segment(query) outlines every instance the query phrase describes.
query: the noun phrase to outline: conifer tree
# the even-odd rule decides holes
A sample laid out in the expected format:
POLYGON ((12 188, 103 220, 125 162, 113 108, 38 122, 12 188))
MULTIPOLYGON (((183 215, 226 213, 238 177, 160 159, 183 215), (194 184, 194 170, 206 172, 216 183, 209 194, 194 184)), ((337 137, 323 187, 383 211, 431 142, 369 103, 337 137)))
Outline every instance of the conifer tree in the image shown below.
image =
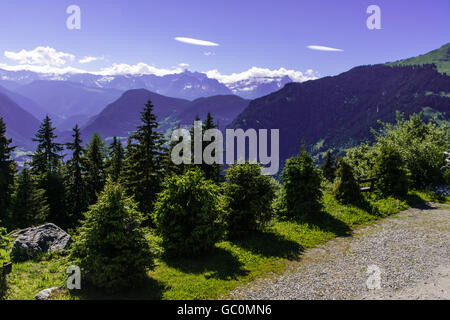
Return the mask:
POLYGON ((72 224, 76 225, 79 220, 83 217, 83 213, 87 210, 88 206, 87 189, 85 180, 86 168, 85 162, 83 157, 85 151, 82 145, 82 141, 80 137, 80 130, 77 124, 73 129, 73 141, 66 144, 68 149, 72 151, 72 156, 67 163, 67 174, 66 178, 67 192, 67 209, 69 212, 72 224))
POLYGON ((37 149, 33 156, 32 167, 32 172, 40 174, 47 173, 53 173, 58 171, 60 161, 63 157, 60 153, 63 149, 61 144, 54 142, 57 137, 54 133, 55 128, 52 127, 52 122, 48 115, 47 115, 41 124, 37 134, 33 141, 38 142, 37 149))
POLYGON ((153 266, 153 258, 152 251, 145 237, 145 232, 141 225, 143 218, 141 213, 137 211, 137 206, 132 197, 127 197, 123 189, 119 183, 115 183, 108 179, 104 189, 99 196, 98 202, 89 208, 79 230, 79 235, 75 237, 71 252, 70 259, 74 264, 79 265, 83 273, 83 278, 86 282, 95 287, 109 291, 116 291, 127 288, 132 288, 140 285, 147 278, 146 271, 153 266))
POLYGON ((104 143, 101 137, 98 133, 94 133, 91 138, 87 146, 86 156, 85 157, 87 170, 86 177, 86 181, 88 192, 88 199, 89 205, 93 204, 97 201, 97 197, 100 192, 102 192, 106 181, 105 163, 106 159, 106 152, 105 148, 104 143))
POLYGON ((235 238, 245 236, 249 233, 263 228, 271 219, 273 214, 272 203, 276 195, 276 186, 268 175, 261 175, 261 164, 245 162, 247 163, 233 165, 228 168, 226 174, 226 178, 227 182, 223 184, 223 191, 226 198, 226 207, 229 213, 226 217, 226 226, 228 230, 228 238, 235 238))
POLYGON ((111 178, 113 182, 117 182, 119 179, 121 175, 123 169, 123 165, 125 154, 125 152, 121 142, 116 138, 118 137, 114 137, 112 143, 109 148, 110 148, 110 158, 107 171, 111 178))
POLYGON ((375 164, 372 170, 372 176, 380 178, 375 185, 376 192, 385 197, 391 196, 400 197, 404 197, 407 195, 409 186, 408 172, 405 166, 405 164, 399 151, 394 146, 387 144, 383 144, 380 149, 380 152, 375 159, 375 164))
POLYGON ((154 115, 152 102, 149 100, 141 113, 141 125, 138 126, 137 131, 133 133, 127 147, 127 157, 125 162, 124 179, 125 187, 129 195, 133 195, 139 206, 140 211, 147 216, 152 212, 157 193, 161 192, 161 186, 164 174, 164 162, 163 160, 166 150, 163 146, 164 142, 162 134, 156 131, 158 124, 154 115))
POLYGON ((169 256, 183 256, 191 257, 194 255, 200 255, 212 250, 215 244, 222 236, 224 232, 224 218, 227 213, 225 206, 225 199, 221 192, 221 188, 211 180, 206 180, 203 174, 199 168, 195 168, 187 171, 184 175, 178 176, 172 176, 167 179, 164 191, 158 194, 158 199, 155 204, 155 209, 153 214, 153 218, 156 226, 156 230, 162 239, 162 245, 165 250, 165 254, 169 256))
POLYGON ((329 150, 326 155, 325 162, 321 167, 324 176, 328 181, 333 182, 334 179, 336 175, 336 165, 335 160, 331 151, 329 150))
POLYGON ((37 149, 32 158, 31 169, 32 173, 36 178, 39 188, 45 190, 45 196, 50 209, 48 219, 49 222, 53 222, 61 227, 66 227, 69 222, 65 204, 65 189, 61 161, 64 156, 60 154, 63 148, 60 143, 54 142, 57 137, 54 133, 55 128, 52 127, 51 119, 46 116, 41 125, 34 141, 38 142, 37 149))
MULTIPOLYGON (((190 130, 191 142, 191 162, 192 166, 188 169, 193 169, 194 167, 194 140, 195 142, 194 135, 195 123, 202 120, 200 118, 197 114, 193 122, 193 124, 190 130)), ((203 131, 203 127, 202 125, 202 129, 203 131)))
POLYGON ((11 208, 11 215, 10 219, 12 228, 21 228, 21 229, 37 225, 46 221, 49 213, 49 206, 46 201, 45 190, 40 189, 38 185, 30 171, 29 167, 26 163, 24 167, 17 176, 17 180, 16 187, 13 194, 11 208))
POLYGON ((10 146, 12 140, 6 138, 6 126, 1 117, 0 118, 0 221, 5 222, 7 215, 7 211, 9 207, 11 199, 11 195, 14 183, 14 175, 16 170, 15 163, 11 158, 11 152, 16 148, 10 146))
MULTIPOLYGON (((202 171, 204 172, 206 180, 207 179, 209 179, 217 183, 225 181, 221 173, 223 168, 223 165, 219 164, 209 164, 203 163, 201 166, 202 171)), ((212 129, 217 129, 217 125, 214 123, 213 118, 210 113, 208 111, 207 116, 205 122, 203 125, 203 135, 207 130, 212 129)), ((203 146, 202 151, 204 151, 207 145, 213 142, 204 141, 203 143, 202 141, 203 146)), ((212 154, 213 157, 216 154, 212 154)))
MULTIPOLYGON (((191 151, 192 157, 191 162, 203 172, 205 178, 213 181, 217 183, 224 181, 224 177, 221 173, 223 169, 223 165, 219 164, 206 164, 203 160, 202 164, 194 164, 194 124, 190 132, 191 134, 191 147, 192 153, 191 151)), ((212 129, 216 129, 218 125, 214 124, 213 118, 209 112, 208 113, 205 121, 202 125, 202 134, 204 135, 207 130, 212 129)), ((205 149, 209 144, 214 141, 202 141, 202 156, 205 149)), ((193 124, 197 121, 201 121, 197 114, 193 124)))
POLYGON ((170 140, 168 149, 165 155, 164 156, 164 161, 165 167, 164 169, 166 178, 167 177, 169 177, 173 175, 181 175, 185 173, 188 169, 189 165, 187 165, 183 163, 179 164, 175 164, 172 160, 172 157, 171 159, 173 149, 177 144, 182 143, 184 138, 182 136, 179 141, 171 141, 170 140))
POLYGON ((353 169, 345 160, 341 158, 338 162, 338 168, 336 172, 337 182, 333 190, 333 193, 336 199, 345 204, 358 204, 361 200, 361 195, 360 188, 357 181, 354 177, 353 169))
POLYGON ((285 198, 287 210, 286 214, 292 218, 298 218, 303 215, 313 217, 321 208, 321 203, 320 201, 322 196, 321 183, 321 177, 320 170, 315 168, 313 159, 311 157, 307 152, 303 143, 299 155, 287 159, 286 164, 282 172, 281 178, 284 184, 285 194, 285 198))

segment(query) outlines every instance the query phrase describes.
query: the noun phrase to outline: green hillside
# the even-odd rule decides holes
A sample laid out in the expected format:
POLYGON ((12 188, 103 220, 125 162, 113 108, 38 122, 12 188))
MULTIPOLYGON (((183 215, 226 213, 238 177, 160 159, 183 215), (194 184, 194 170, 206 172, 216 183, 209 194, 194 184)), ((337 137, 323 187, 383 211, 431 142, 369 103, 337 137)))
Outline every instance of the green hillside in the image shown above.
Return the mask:
POLYGON ((434 63, 437 67, 438 71, 442 73, 446 73, 450 76, 450 43, 447 43, 440 48, 419 56, 398 61, 389 63, 386 65, 398 65, 402 66, 407 65, 418 65, 429 64, 434 63))

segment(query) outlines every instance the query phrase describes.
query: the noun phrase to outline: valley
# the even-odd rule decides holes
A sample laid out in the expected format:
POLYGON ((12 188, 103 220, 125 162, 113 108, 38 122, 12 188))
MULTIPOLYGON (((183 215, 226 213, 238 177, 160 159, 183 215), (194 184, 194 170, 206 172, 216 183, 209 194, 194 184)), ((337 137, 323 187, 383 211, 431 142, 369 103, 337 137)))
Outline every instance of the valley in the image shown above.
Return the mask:
POLYGON ((450 55, 450 43, 446 45, 425 55, 382 65, 360 66, 336 76, 296 83, 287 77, 266 79, 243 80, 225 85, 201 73, 187 71, 177 74, 162 76, 149 75, 108 77, 91 74, 64 74, 60 75, 40 74, 29 71, 0 71, 0 95, 4 95, 0 110, 9 128, 8 132, 21 150, 20 155, 33 150, 35 144, 31 140, 39 122, 48 114, 57 130, 59 142, 66 142, 70 137, 72 127, 77 123, 81 129, 82 137, 86 142, 95 131, 108 140, 115 136, 125 139, 136 127, 143 104, 149 99, 153 100, 160 131, 167 136, 177 127, 190 127, 197 116, 203 120, 210 111, 220 130, 228 128, 280 129, 280 157, 281 161, 298 152, 302 139, 319 162, 329 149, 341 154, 348 148, 373 138, 369 130, 378 128, 378 121, 395 122, 397 111, 407 115, 423 111, 425 118, 437 117, 438 121, 448 121, 450 116, 450 78, 446 73, 450 55), (28 119, 29 126, 14 126, 15 119, 28 119))

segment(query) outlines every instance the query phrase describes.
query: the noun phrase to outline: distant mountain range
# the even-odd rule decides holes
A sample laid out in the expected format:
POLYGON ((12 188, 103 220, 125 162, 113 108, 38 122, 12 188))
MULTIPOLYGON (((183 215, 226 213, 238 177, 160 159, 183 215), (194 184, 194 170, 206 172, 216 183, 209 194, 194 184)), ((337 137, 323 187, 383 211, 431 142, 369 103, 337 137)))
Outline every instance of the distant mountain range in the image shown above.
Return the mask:
POLYGON ((197 115, 203 121, 206 117, 207 112, 211 112, 222 129, 227 125, 241 112, 247 107, 249 101, 234 95, 223 95, 197 99, 193 101, 163 96, 144 89, 128 90, 117 100, 109 105, 86 126, 82 130, 82 135, 84 139, 89 138, 94 132, 98 132, 104 137, 110 137, 114 136, 127 137, 131 131, 135 131, 140 122, 140 114, 146 102, 150 99, 155 107, 154 112, 159 123, 160 130, 164 132, 179 126, 191 126, 197 115))
POLYGON ((7 125, 7 134, 22 151, 34 150, 35 144, 31 141, 46 113, 50 115, 57 129, 60 143, 71 140, 70 129, 77 123, 82 129, 83 140, 87 141, 93 132, 99 132, 105 139, 113 136, 126 137, 139 125, 140 112, 148 99, 152 100, 161 131, 165 133, 179 126, 190 126, 197 115, 204 120, 207 112, 211 112, 220 129, 227 127, 247 129, 251 128, 280 129, 280 155, 283 160, 298 152, 302 138, 315 155, 322 155, 327 149, 343 150, 370 137, 370 128, 378 126, 378 120, 394 122, 396 110, 409 114, 422 111, 428 116, 436 116, 445 121, 450 120, 450 76, 446 73, 450 66, 450 43, 440 48, 421 56, 382 65, 360 66, 336 76, 307 81, 302 83, 293 83, 289 77, 258 78, 222 83, 203 74, 188 71, 160 77, 152 75, 107 77, 89 74, 42 74, 26 71, 10 71, 0 70, 0 113, 7 125), (254 95, 263 97, 250 100, 254 95))
POLYGON ((115 89, 110 89, 87 87, 81 84, 68 81, 54 80, 37 80, 25 85, 20 86, 13 91, 35 102, 41 106, 45 106, 46 113, 54 114, 64 119, 77 115, 83 115, 92 116, 98 114, 108 104, 120 97, 123 92, 115 89))
POLYGON ((233 93, 247 99, 253 99, 267 95, 271 93, 279 90, 284 87, 287 83, 293 82, 289 76, 284 76, 280 77, 269 77, 251 78, 234 82, 229 84, 228 86, 233 93))
POLYGON ((50 112, 40 105, 31 99, 22 95, 17 92, 11 90, 4 87, 0 86, 0 93, 2 93, 9 97, 13 101, 26 111, 31 114, 38 119, 41 120, 48 114, 53 118, 56 118, 57 116, 50 112))
POLYGON ((133 89, 145 89, 165 96, 193 100, 198 98, 219 95, 226 95, 235 94, 248 99, 252 99, 266 95, 276 90, 278 90, 287 83, 292 82, 292 79, 287 76, 281 77, 250 77, 247 79, 224 84, 215 79, 209 78, 205 73, 193 72, 186 70, 180 73, 164 75, 165 76, 149 75, 97 75, 88 73, 76 74, 69 73, 63 74, 49 74, 37 73, 29 71, 9 71, 0 69, 0 86, 13 90, 24 85, 28 85, 37 80, 58 81, 62 81, 76 83, 88 88, 107 89, 114 89, 122 92, 133 89))
POLYGON ((34 116, 25 110, 4 93, 4 89, 0 88, 0 114, 7 126, 7 136, 13 139, 13 145, 22 147, 26 149, 31 150, 34 144, 32 140, 39 127, 40 123, 34 116))

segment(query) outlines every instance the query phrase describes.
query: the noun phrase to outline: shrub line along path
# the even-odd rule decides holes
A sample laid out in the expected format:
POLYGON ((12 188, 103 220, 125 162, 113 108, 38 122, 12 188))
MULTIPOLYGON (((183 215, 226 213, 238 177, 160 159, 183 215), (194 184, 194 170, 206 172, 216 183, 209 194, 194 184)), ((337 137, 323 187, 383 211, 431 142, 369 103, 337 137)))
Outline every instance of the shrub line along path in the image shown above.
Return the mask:
POLYGON ((262 279, 239 287, 230 294, 231 299, 450 299, 450 205, 429 203, 419 208, 411 208, 392 216, 354 230, 352 237, 339 237, 319 247, 306 250, 299 261, 294 262, 284 274, 274 278, 262 279), (381 272, 380 289, 368 289, 366 282, 369 276, 366 269, 371 265, 377 265, 381 272))

